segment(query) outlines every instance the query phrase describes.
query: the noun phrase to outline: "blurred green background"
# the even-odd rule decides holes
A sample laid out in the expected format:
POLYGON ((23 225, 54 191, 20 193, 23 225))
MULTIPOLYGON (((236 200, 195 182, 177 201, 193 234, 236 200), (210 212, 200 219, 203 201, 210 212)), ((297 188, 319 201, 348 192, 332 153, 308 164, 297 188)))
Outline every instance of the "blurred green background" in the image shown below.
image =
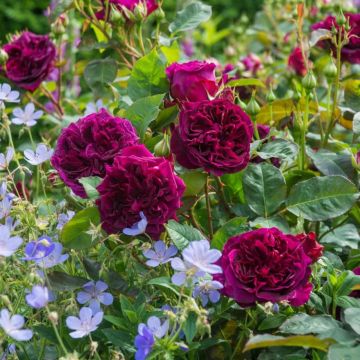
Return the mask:
MULTIPOLYGON (((48 6, 51 0, 0 0, 0 41, 4 44, 7 34, 27 29, 36 33, 45 33, 49 32, 49 24, 47 19, 44 15, 44 11, 48 6)), ((253 18, 257 10, 261 8, 263 0, 203 0, 204 3, 212 4, 213 8, 214 16, 222 15, 223 23, 227 26, 232 22, 238 21, 242 14, 246 13, 249 18, 253 18)), ((166 12, 171 13, 182 7, 188 1, 180 0, 164 0, 163 8, 166 12)), ((172 18, 170 13, 168 18, 172 18)), ((62 0, 56 1, 61 2, 62 0)))

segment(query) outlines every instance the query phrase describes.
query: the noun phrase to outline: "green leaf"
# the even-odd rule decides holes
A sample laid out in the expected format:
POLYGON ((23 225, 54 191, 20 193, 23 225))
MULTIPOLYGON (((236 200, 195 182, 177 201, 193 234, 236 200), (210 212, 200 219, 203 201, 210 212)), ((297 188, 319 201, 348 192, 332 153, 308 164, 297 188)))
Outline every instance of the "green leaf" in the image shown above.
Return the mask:
POLYGON ((277 315, 267 316, 260 324, 258 328, 258 330, 262 331, 272 329, 278 328, 286 319, 287 316, 283 314, 279 314, 277 315))
POLYGON ((165 65, 155 48, 150 53, 139 59, 135 64, 132 70, 128 83, 128 94, 133 101, 143 98, 166 93, 168 90, 168 84, 165 72, 165 65))
POLYGON ((184 324, 182 329, 183 329, 186 338, 186 342, 189 344, 191 343, 196 334, 197 327, 196 324, 197 317, 196 313, 192 312, 190 312, 184 324))
POLYGON ((136 129, 139 136, 143 140, 146 131, 151 122, 156 119, 160 111, 160 106, 163 102, 164 94, 161 94, 142 98, 136 101, 126 110, 125 114, 126 118, 130 120, 136 129))
POLYGON ((243 179, 243 186, 246 200, 250 208, 259 215, 262 216, 267 217, 274 213, 285 200, 286 196, 286 185, 284 177, 279 169, 272 165, 264 162, 256 165, 249 165, 244 172, 243 179))
POLYGON ((345 93, 344 91, 344 98, 345 102, 343 106, 348 107, 351 109, 355 112, 359 112, 360 110, 360 80, 358 79, 350 79, 344 82, 345 93))
POLYGON ((98 198, 99 194, 96 188, 101 183, 102 179, 102 178, 95 176, 91 176, 93 177, 84 177, 79 179, 79 181, 84 187, 86 193, 89 200, 94 200, 98 198))
POLYGON ((223 249, 224 245, 231 236, 237 235, 250 230, 249 226, 246 226, 247 218, 241 217, 235 217, 227 222, 220 228, 216 231, 214 235, 211 243, 211 247, 221 250, 223 249))
POLYGON ((297 336, 285 337, 270 335, 256 335, 247 342, 244 349, 244 352, 251 350, 256 349, 267 347, 282 346, 296 346, 301 347, 318 349, 322 351, 326 352, 329 346, 335 342, 330 339, 326 339, 322 340, 314 336, 309 335, 297 336))
POLYGON ((176 294, 178 296, 180 296, 180 294, 172 283, 168 277, 160 277, 152 279, 146 283, 148 284, 146 285, 155 285, 166 288, 170 290, 176 294))
POLYGON ((280 328, 279 331, 283 333, 287 333, 299 335, 311 334, 312 333, 316 334, 320 334, 328 332, 333 330, 339 328, 339 323, 329 315, 310 316, 304 313, 300 313, 293 316, 284 322, 280 328))
POLYGON ((282 231, 286 233, 290 233, 292 231, 291 230, 288 224, 285 219, 277 215, 276 216, 268 218, 259 217, 249 223, 252 228, 269 228, 276 227, 280 229, 282 231))
POLYGON ((277 158, 285 161, 289 161, 294 159, 297 155, 298 151, 298 147, 295 143, 282 139, 276 139, 271 141, 264 144, 258 152, 257 150, 257 154, 263 159, 277 158))
POLYGON ((341 215, 349 210, 359 197, 356 186, 352 182, 341 176, 328 176, 324 177, 316 177, 296 184, 291 190, 287 202, 287 209, 292 213, 311 221, 321 221, 333 218, 341 215))
POLYGON ((104 85, 112 83, 116 79, 117 71, 117 65, 115 60, 111 59, 98 59, 90 62, 86 67, 84 73, 85 80, 91 89, 95 90, 98 86, 103 87, 104 85))
POLYGON ((347 308, 344 312, 344 314, 345 322, 348 323, 355 332, 360 335, 360 308, 347 308))
POLYGON ((103 333, 106 337, 113 345, 118 347, 121 349, 134 353, 135 349, 132 344, 133 344, 133 333, 132 335, 130 331, 115 330, 110 328, 108 329, 103 329, 102 331, 103 333))
POLYGON ((88 280, 84 278, 76 276, 72 276, 62 272, 58 271, 55 271, 47 275, 51 289, 53 290, 60 291, 64 291, 75 290, 82 287, 84 284, 88 282, 88 280))
POLYGON ((248 79, 237 79, 229 81, 226 85, 226 87, 231 87, 250 86, 257 86, 265 88, 266 87, 264 83, 260 80, 255 78, 250 78, 248 79))
POLYGON ((201 23, 206 21, 210 19, 212 12, 211 6, 206 5, 199 1, 196 1, 189 4, 181 11, 177 12, 175 20, 170 24, 169 29, 170 32, 173 33, 186 31, 194 29, 201 23))
POLYGON ((165 226, 170 237, 173 242, 177 248, 181 251, 192 241, 203 240, 205 239, 204 235, 198 230, 193 227, 186 224, 181 224, 171 219, 165 226))
POLYGON ((327 360, 357 360, 359 359, 360 351, 360 346, 354 347, 350 347, 349 345, 345 345, 335 344, 337 345, 332 345, 329 349, 328 355, 327 356, 327 360))
POLYGON ((180 175, 180 177, 184 180, 186 187, 186 188, 185 192, 183 196, 187 197, 188 196, 193 196, 199 194, 204 188, 207 178, 207 174, 203 172, 196 171, 192 171, 190 172, 186 172, 180 175))
POLYGON ((90 247, 94 245, 91 235, 86 232, 90 229, 91 224, 96 226, 100 224, 100 216, 97 207, 92 207, 80 211, 67 223, 64 226, 61 232, 60 236, 61 240, 65 247, 75 249, 85 249, 90 247))
POLYGON ((345 294, 345 296, 349 295, 352 291, 354 286, 360 284, 360 276, 354 274, 352 271, 349 270, 344 272, 337 279, 337 284, 338 288, 336 292, 337 297, 344 296, 345 294))
POLYGON ((343 248, 347 246, 353 249, 358 249, 358 245, 360 241, 360 237, 358 232, 356 226, 352 224, 346 224, 339 227, 328 233, 322 237, 321 242, 324 243, 331 243, 343 248))
POLYGON ((327 176, 338 175, 353 179, 355 174, 355 170, 352 164, 352 157, 350 153, 335 153, 322 149, 316 152, 311 150, 306 151, 313 161, 317 169, 323 174, 327 176))

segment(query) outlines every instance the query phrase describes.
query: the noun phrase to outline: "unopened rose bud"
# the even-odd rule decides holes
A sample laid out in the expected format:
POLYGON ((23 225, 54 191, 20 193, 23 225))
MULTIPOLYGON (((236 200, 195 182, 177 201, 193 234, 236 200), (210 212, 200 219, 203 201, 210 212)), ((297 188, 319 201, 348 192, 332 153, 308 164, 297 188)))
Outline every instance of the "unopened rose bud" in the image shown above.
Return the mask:
POLYGON ((305 76, 302 81, 302 85, 306 91, 308 93, 309 93, 314 89, 315 89, 317 85, 317 81, 312 71, 309 71, 305 76))
POLYGON ((161 20, 165 18, 165 15, 164 11, 160 8, 159 8, 154 12, 154 17, 155 15, 156 19, 161 20))
POLYGON ((164 135, 164 138, 157 143, 154 148, 154 154, 157 156, 162 156, 167 157, 170 153, 170 147, 168 137, 167 135, 164 135))
POLYGON ((271 103, 275 101, 276 100, 276 96, 273 91, 272 87, 271 87, 266 99, 267 99, 268 102, 271 103))
POLYGON ((111 6, 110 11, 110 21, 117 24, 117 25, 121 25, 125 23, 126 19, 124 17, 122 12, 115 6, 111 6))
POLYGON ((135 6, 134 11, 135 19, 139 22, 141 22, 146 18, 147 14, 147 9, 145 3, 141 2, 139 2, 138 5, 135 6))
POLYGON ((255 116, 259 113, 261 109, 259 105, 255 99, 255 96, 252 96, 249 102, 246 107, 246 111, 249 115, 254 116, 255 116))
POLYGON ((2 65, 6 64, 7 61, 9 57, 6 51, 2 49, 0 49, 0 65, 2 65))
POLYGON ((335 64, 334 64, 332 60, 325 66, 324 70, 324 74, 329 81, 333 80, 337 75, 337 68, 335 64))
POLYGON ((340 12, 337 17, 336 21, 337 23, 340 27, 345 25, 347 21, 346 17, 345 17, 343 12, 341 8, 340 11, 340 12))

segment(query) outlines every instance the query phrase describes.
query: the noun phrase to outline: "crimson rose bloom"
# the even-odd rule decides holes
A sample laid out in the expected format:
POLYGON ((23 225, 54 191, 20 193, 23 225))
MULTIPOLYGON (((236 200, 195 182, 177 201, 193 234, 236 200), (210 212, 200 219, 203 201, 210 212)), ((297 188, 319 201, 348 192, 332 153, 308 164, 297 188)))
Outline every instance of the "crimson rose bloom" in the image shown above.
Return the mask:
POLYGON ((214 96, 218 90, 215 73, 216 64, 203 61, 192 61, 185 63, 175 63, 171 65, 165 70, 170 83, 170 92, 172 97, 179 102, 195 102, 209 99, 209 95, 214 96))
POLYGON ((297 239, 300 241, 305 252, 312 260, 314 262, 315 262, 323 255, 323 251, 324 247, 317 242, 316 239, 316 234, 313 232, 309 232, 311 233, 305 234, 306 233, 296 235, 297 239))
POLYGON ((296 47, 292 52, 289 57, 288 60, 288 66, 293 70, 294 70, 297 75, 301 76, 305 76, 307 72, 307 71, 305 63, 302 52, 300 47, 296 47))
POLYGON ((47 35, 37 35, 26 31, 16 38, 10 43, 5 45, 3 48, 8 55, 8 59, 6 63, 6 76, 18 86, 24 89, 32 92, 36 90, 39 86, 47 77, 54 67, 54 62, 56 54, 56 48, 47 35))
POLYGON ((225 286, 222 290, 223 294, 234 299, 242 306, 251 306, 258 302, 262 303, 269 301, 274 303, 285 300, 294 306, 299 306, 307 302, 313 286, 309 281, 311 270, 310 266, 313 261, 310 254, 312 249, 303 246, 296 236, 284 234, 276 228, 263 228, 232 237, 225 244, 219 263, 224 273, 214 276, 225 286))
POLYGON ((239 106, 235 105, 226 99, 219 99, 211 101, 205 101, 193 103, 185 103, 183 108, 180 113, 179 124, 174 130, 171 141, 171 149, 175 155, 178 163, 188 169, 203 168, 210 173, 219 176, 226 173, 234 173, 239 171, 246 167, 249 161, 250 155, 250 144, 252 140, 253 132, 252 122, 248 116, 239 106))
POLYGON ((184 182, 174 172, 172 164, 163 157, 154 157, 142 144, 124 149, 121 154, 116 157, 112 165, 106 165, 106 176, 97 188, 101 197, 96 201, 101 215, 102 226, 106 232, 113 233, 121 232, 125 227, 130 227, 140 220, 140 211, 144 213, 148 222, 146 232, 156 240, 164 229, 163 224, 169 220, 176 218, 176 211, 181 205, 181 197, 185 189, 184 182))
MULTIPOLYGON (((347 61, 353 64, 360 64, 360 14, 347 13, 345 16, 349 21, 350 26, 349 39, 349 43, 342 47, 341 56, 343 61, 347 61)), ((331 30, 334 25, 338 30, 339 27, 334 16, 328 16, 326 19, 318 23, 312 25, 311 29, 314 30, 322 29, 331 30)), ((323 40, 319 42, 319 45, 323 47, 331 47, 334 57, 336 53, 336 50, 330 39, 328 40, 323 40)))
POLYGON ((52 164, 65 184, 71 188, 76 195, 86 198, 85 190, 78 180, 83 177, 96 176, 105 177, 105 165, 112 163, 115 156, 120 153, 123 148, 134 145, 138 143, 138 137, 134 128, 128 120, 111 116, 105 109, 101 109, 100 112, 91 114, 71 124, 63 130, 58 140, 55 152, 51 160, 52 164))

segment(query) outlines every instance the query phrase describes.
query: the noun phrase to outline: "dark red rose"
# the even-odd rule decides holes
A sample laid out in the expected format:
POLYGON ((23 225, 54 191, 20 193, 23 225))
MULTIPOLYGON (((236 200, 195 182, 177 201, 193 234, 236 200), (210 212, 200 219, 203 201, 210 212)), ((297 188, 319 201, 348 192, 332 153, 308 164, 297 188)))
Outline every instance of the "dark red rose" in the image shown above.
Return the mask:
POLYGON ((174 129, 171 141, 171 149, 175 155, 179 164, 189 169, 201 168, 210 173, 219 176, 226 173, 235 173, 245 168, 249 162, 250 154, 250 145, 253 134, 253 126, 249 117, 239 106, 235 105, 226 99, 219 99, 211 101, 203 101, 195 103, 186 103, 180 113, 179 120, 179 125, 174 129))
POLYGON ((106 176, 98 188, 100 196, 97 202, 101 216, 102 225, 105 231, 112 233, 121 232, 125 227, 130 227, 140 220, 140 211, 144 213, 148 222, 146 232, 156 240, 164 229, 163 225, 170 219, 176 218, 176 211, 181 205, 181 197, 185 189, 184 183, 174 172, 172 163, 162 157, 155 157, 142 145, 125 148, 122 153, 116 157, 112 165, 106 165, 106 176))
POLYGON ((251 53, 245 57, 242 60, 241 58, 241 63, 244 65, 245 69, 245 70, 250 72, 254 75, 262 68, 262 64, 261 59, 256 55, 251 53))
POLYGON ((323 251, 324 247, 316 241, 316 234, 313 232, 311 232, 307 234, 305 233, 296 235, 297 238, 301 243, 306 254, 311 258, 313 262, 315 262, 323 255, 323 251))
POLYGON ((307 72, 307 70, 302 52, 300 47, 296 47, 292 52, 289 57, 288 60, 288 67, 295 71, 296 74, 300 76, 305 76, 307 72))
POLYGON ((55 46, 49 38, 49 36, 39 35, 26 31, 19 36, 13 39, 13 41, 3 47, 8 55, 8 59, 5 67, 6 77, 16 84, 18 86, 26 90, 35 91, 51 72, 54 67, 54 62, 56 55, 56 50, 55 46))
POLYGON ((195 102, 209 99, 209 95, 214 97, 218 90, 218 85, 216 80, 215 71, 216 65, 217 64, 199 61, 192 61, 185 63, 175 63, 169 66, 165 71, 170 83, 170 92, 172 97, 178 102, 195 102))
MULTIPOLYGON (((345 16, 349 21, 350 26, 349 37, 349 43, 342 47, 341 56, 343 61, 347 61, 353 64, 360 64, 360 14, 346 13, 345 16)), ((311 28, 313 30, 324 29, 331 30, 334 25, 338 30, 339 27, 334 16, 328 16, 326 19, 318 23, 312 25, 311 28)), ((328 40, 323 40, 319 42, 319 46, 330 48, 332 49, 333 56, 336 56, 336 50, 334 45, 330 39, 328 40)))
POLYGON ((138 137, 134 128, 128 120, 112 116, 106 110, 102 109, 97 113, 91 114, 71 124, 63 130, 58 140, 54 155, 51 160, 52 164, 65 184, 71 188, 76 195, 86 198, 85 190, 78 180, 83 177, 96 176, 105 177, 105 164, 112 164, 114 157, 122 151, 125 147, 134 145, 138 143, 138 137))
POLYGON ((223 283, 222 293, 236 300, 243 307, 255 305, 257 301, 261 303, 270 301, 274 303, 286 300, 293 306, 300 306, 308 301, 313 285, 309 282, 312 259, 307 255, 303 246, 296 236, 284 234, 276 228, 255 230, 232 237, 225 244, 219 264, 224 273, 215 275, 215 279, 223 283))

